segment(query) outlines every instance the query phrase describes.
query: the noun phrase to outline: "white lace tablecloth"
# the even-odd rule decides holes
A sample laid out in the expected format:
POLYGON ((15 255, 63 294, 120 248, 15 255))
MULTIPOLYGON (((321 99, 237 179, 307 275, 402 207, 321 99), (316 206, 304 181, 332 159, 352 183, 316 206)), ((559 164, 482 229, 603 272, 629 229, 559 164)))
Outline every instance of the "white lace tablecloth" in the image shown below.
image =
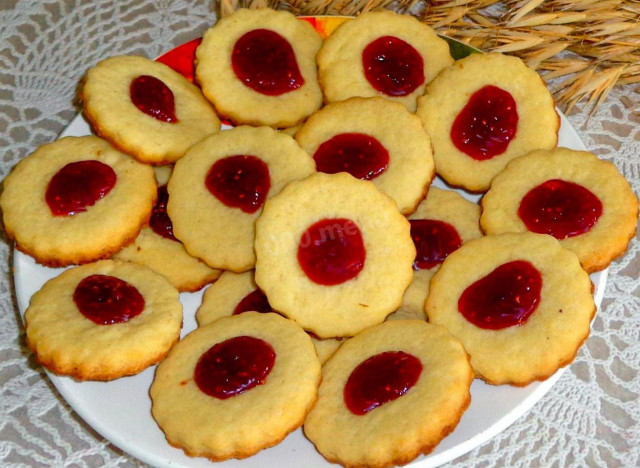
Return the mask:
MULTIPOLYGON (((215 6, 212 0, 130 0, 126 1, 56 0, 0 0, 0 177, 4 177, 15 164, 41 144, 53 141, 78 112, 75 94, 82 74, 100 59, 110 55, 127 53, 154 57, 176 45, 200 36, 215 20, 215 6)), ((448 465, 463 467, 568 467, 573 466, 640 467, 640 244, 636 236, 624 257, 611 266, 603 303, 590 336, 573 363, 550 392, 522 418, 493 439, 448 465)), ((11 274, 12 246, 3 233, 0 248, 0 466, 38 466, 121 467, 138 466, 142 464, 105 441, 81 420, 60 397, 26 346, 24 332, 17 309, 11 274)), ((589 119, 582 108, 568 117, 590 150, 614 162, 631 183, 636 194, 640 194, 640 96, 629 87, 615 89, 606 103, 589 119)))

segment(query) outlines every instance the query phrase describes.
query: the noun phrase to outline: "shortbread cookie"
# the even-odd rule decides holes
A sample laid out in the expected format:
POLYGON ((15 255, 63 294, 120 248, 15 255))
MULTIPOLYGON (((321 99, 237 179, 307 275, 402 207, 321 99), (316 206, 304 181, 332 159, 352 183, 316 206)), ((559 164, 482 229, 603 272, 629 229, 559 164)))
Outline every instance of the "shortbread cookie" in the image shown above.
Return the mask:
POLYGON ((33 295, 25 314, 25 323, 27 342, 41 364, 56 374, 74 377, 79 380, 93 380, 106 381, 137 373, 162 360, 179 337, 182 320, 182 309, 177 291, 162 276, 143 266, 110 260, 101 261, 69 269, 49 281, 33 295))
POLYGON ((401 306, 392 314, 387 317, 387 320, 408 319, 416 319, 425 320, 426 316, 424 310, 424 304, 429 292, 429 287, 430 281, 437 270, 437 267, 434 268, 414 271, 413 280, 405 292, 401 306))
POLYGON ((289 182, 303 178, 314 172, 314 164, 312 158, 302 150, 290 136, 279 133, 268 127, 255 128, 242 126, 212 136, 191 148, 184 158, 177 163, 168 185, 169 194, 168 213, 173 223, 174 235, 182 241, 190 254, 203 260, 212 267, 240 272, 253 268, 255 261, 253 246, 256 219, 260 215, 264 201, 277 193, 289 182))
POLYGON ((110 141, 113 145, 143 162, 158 165, 174 162, 184 155, 187 149, 207 136, 220 130, 220 122, 213 109, 196 86, 170 67, 143 57, 133 56, 117 56, 103 60, 88 71, 81 90, 84 113, 97 134, 110 141))
POLYGON ((314 344, 320 363, 323 364, 331 357, 344 341, 344 339, 340 338, 334 338, 320 339, 311 334, 312 343, 314 344))
POLYGON ((378 97, 366 98, 355 98, 330 104, 311 116, 295 136, 301 147, 314 158, 317 170, 326 173, 347 172, 359 179, 370 180, 382 191, 395 200, 403 215, 413 212, 418 202, 423 198, 435 174, 430 140, 418 118, 401 105, 378 97))
POLYGON ((149 227, 143 228, 134 242, 115 254, 113 258, 118 260, 135 262, 147 266, 166 277, 172 285, 182 292, 192 292, 200 289, 205 285, 217 279, 222 272, 209 266, 200 260, 191 256, 173 234, 173 226, 166 210, 168 199, 167 183, 171 173, 171 166, 162 166, 154 168, 158 185, 158 197, 149 222, 149 227))
POLYGON ((543 380, 573 361, 578 349, 588 336, 590 323, 596 311, 589 275, 582 269, 575 253, 563 247, 551 236, 526 232, 484 237, 470 241, 448 256, 432 279, 425 307, 430 322, 444 326, 459 339, 470 356, 476 375, 491 384, 508 384, 523 386, 535 380, 543 380))
POLYGON ((181 292, 193 292, 214 281, 220 276, 221 270, 212 268, 200 260, 189 255, 182 244, 178 241, 160 236, 151 227, 143 228, 134 242, 117 253, 112 258, 123 261, 128 261, 144 265, 165 276, 172 285, 181 292))
POLYGON ((150 392, 152 400, 152 414, 171 445, 181 448, 190 456, 203 456, 215 461, 231 458, 244 458, 281 441, 290 432, 300 426, 317 397, 317 389, 321 376, 320 364, 309 336, 294 322, 272 313, 247 312, 236 316, 222 318, 192 332, 174 347, 165 361, 158 367, 150 392))
POLYGON ((0 198, 5 230, 10 238, 15 240, 17 249, 35 258, 37 262, 50 266, 62 266, 85 263, 108 257, 135 238, 143 225, 147 223, 156 197, 156 185, 152 168, 142 164, 113 148, 109 143, 95 136, 67 137, 42 146, 29 156, 18 163, 4 182, 4 190, 0 198))
POLYGON ((470 402, 470 386, 474 376, 467 355, 460 342, 449 334, 445 328, 416 320, 390 321, 368 329, 345 342, 323 367, 323 379, 318 391, 318 401, 305 420, 304 432, 328 461, 348 466, 384 467, 406 464, 422 453, 429 453, 449 433, 455 428, 470 402))
POLYGON ((417 112, 432 140, 437 173, 452 185, 461 187, 476 192, 487 191, 492 178, 503 169, 510 160, 536 149, 547 149, 555 147, 557 143, 560 120, 554 106, 553 97, 538 74, 527 66, 520 58, 495 53, 482 54, 471 54, 445 70, 427 86, 424 96, 418 99, 418 108, 417 112))
POLYGON ((203 326, 220 318, 238 314, 249 311, 263 312, 272 312, 273 310, 264 294, 255 283, 253 270, 242 273, 234 273, 230 271, 224 271, 216 283, 207 288, 203 295, 202 302, 196 312, 196 319, 199 326, 203 326))
POLYGON ((450 54, 448 44, 442 39, 428 26, 410 15, 402 15, 386 9, 362 14, 356 18, 343 23, 326 39, 318 54, 318 68, 319 80, 327 102, 339 101, 355 96, 367 97, 378 96, 401 103, 411 111, 415 111, 417 98, 423 94, 425 87, 441 70, 455 62, 450 54))
MULTIPOLYGON (((235 273, 227 271, 222 274, 218 280, 205 291, 202 302, 196 313, 196 319, 199 326, 203 326, 220 318, 251 311, 264 312, 274 312, 263 292, 257 286, 254 279, 254 272, 235 273)), ((312 336, 312 340, 321 363, 325 362, 339 346, 342 341, 338 339, 320 339, 312 336)))
POLYGON ((591 153, 563 148, 549 150, 538 150, 511 162, 495 179, 482 201, 483 210, 481 220, 482 228, 489 234, 528 231, 552 235, 558 239, 563 246, 576 252, 584 269, 589 272, 601 270, 607 267, 612 260, 623 254, 636 230, 638 219, 638 201, 629 184, 613 164, 599 159, 591 153))
POLYGON ((394 201, 376 189, 372 182, 357 179, 346 173, 331 174, 317 173, 304 180, 290 183, 280 194, 267 201, 262 215, 256 223, 256 282, 265 293, 274 309, 298 322, 302 327, 322 338, 351 336, 366 327, 382 322, 386 316, 399 306, 404 292, 411 280, 415 249, 409 233, 409 222, 398 212, 394 201))
POLYGON ((411 235, 417 250, 416 259, 413 266, 414 270, 413 281, 405 293, 402 304, 397 312, 392 315, 406 317, 425 319, 424 304, 429 291, 429 283, 432 276, 447 256, 467 241, 483 236, 479 226, 480 210, 479 205, 464 198, 456 192, 431 187, 425 200, 420 203, 417 209, 409 218, 411 225, 411 235))
POLYGON ((254 9, 238 9, 232 14, 222 18, 204 34, 202 42, 196 51, 196 79, 201 86, 204 94, 214 105, 219 113, 236 124, 267 125, 278 128, 294 126, 322 105, 322 93, 318 85, 315 58, 323 40, 308 22, 298 20, 292 13, 264 8, 254 9))

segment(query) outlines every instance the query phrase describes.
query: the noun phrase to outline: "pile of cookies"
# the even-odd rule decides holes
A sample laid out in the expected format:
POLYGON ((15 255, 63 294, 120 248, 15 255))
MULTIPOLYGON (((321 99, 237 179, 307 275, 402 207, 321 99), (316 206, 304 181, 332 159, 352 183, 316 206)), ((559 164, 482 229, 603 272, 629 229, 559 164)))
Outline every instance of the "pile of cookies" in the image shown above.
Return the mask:
POLYGON ((35 293, 25 314, 26 340, 40 362, 52 372, 82 380, 113 380, 159 363, 150 392, 153 416, 171 444, 188 454, 216 460, 247 457, 276 444, 299 426, 326 460, 348 466, 383 467, 406 463, 431 450, 456 426, 469 404, 472 379, 520 386, 546 378, 571 361, 587 336, 595 310, 589 273, 603 269, 624 251, 637 226, 638 200, 616 168, 588 153, 556 147, 560 122, 552 97, 538 75, 518 59, 498 54, 474 54, 454 62, 446 42, 415 18, 382 10, 343 21, 327 38, 286 11, 240 9, 208 29, 196 51, 195 84, 167 66, 141 57, 111 57, 89 70, 80 90, 85 115, 96 135, 64 138, 43 146, 19 163, 6 179, 0 200, 5 228, 17 248, 45 266, 70 267, 35 293), (196 315, 198 328, 179 341, 182 316, 179 294, 208 286, 196 315), (430 187, 436 173, 451 189, 430 187), (460 194, 483 193, 479 205, 460 194), (221 119, 234 126, 221 132, 221 119))

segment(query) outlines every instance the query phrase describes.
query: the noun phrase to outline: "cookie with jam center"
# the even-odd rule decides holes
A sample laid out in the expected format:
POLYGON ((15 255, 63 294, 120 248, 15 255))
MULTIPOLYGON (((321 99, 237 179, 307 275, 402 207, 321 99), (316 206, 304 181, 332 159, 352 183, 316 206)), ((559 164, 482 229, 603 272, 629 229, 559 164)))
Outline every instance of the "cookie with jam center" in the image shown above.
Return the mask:
POLYGON ((424 95, 418 99, 418 108, 416 112, 432 140, 436 172, 451 185, 464 188, 473 192, 483 192, 488 190, 491 181, 506 165, 510 160, 536 149, 550 149, 557 145, 560 119, 555 107, 553 98, 540 76, 519 58, 498 53, 471 54, 448 67, 426 87, 424 95))
POLYGON ((429 322, 444 326, 461 342, 471 358, 471 364, 477 376, 491 384, 507 384, 523 386, 537 380, 545 380, 558 370, 572 362, 579 348, 588 337, 591 321, 596 311, 589 275, 583 270, 575 253, 561 246, 558 240, 548 235, 527 232, 487 236, 470 241, 448 256, 431 280, 430 288, 425 307, 429 322))
MULTIPOLYGON (((216 282, 207 288, 203 295, 202 302, 196 312, 196 319, 199 326, 203 326, 220 318, 239 314, 251 311, 264 313, 275 312, 269 303, 267 298, 255 282, 253 270, 242 273, 234 273, 230 271, 225 271, 216 282)), ((323 340, 313 336, 311 337, 321 363, 325 362, 341 344, 342 340, 329 338, 323 340)))
POLYGON ((290 12, 273 10, 269 8, 253 9, 238 9, 232 14, 222 18, 204 34, 202 42, 196 51, 196 79, 208 100, 212 102, 218 112, 236 125, 245 124, 256 126, 266 125, 278 128, 295 126, 322 105, 322 93, 318 84, 315 58, 323 39, 308 22, 299 20, 290 12))
POLYGON ((423 94, 426 85, 443 69, 453 63, 447 42, 437 36, 434 30, 410 15, 402 15, 386 9, 364 13, 339 25, 324 42, 317 56, 319 80, 327 102, 341 101, 354 96, 368 97, 379 96, 389 100, 401 103, 411 112, 415 111, 417 98, 423 94))
POLYGON ((175 166, 168 185, 169 200, 167 211, 172 222, 174 235, 181 241, 190 254, 204 261, 213 268, 242 272, 252 269, 255 263, 255 255, 253 246, 255 234, 255 222, 262 212, 263 205, 268 198, 277 194, 291 181, 302 179, 314 172, 313 159, 300 148, 291 136, 277 132, 269 127, 257 127, 241 126, 211 136, 193 147, 188 152, 175 166))
POLYGON ((167 183, 172 170, 171 166, 161 166, 154 168, 158 184, 158 197, 149 222, 149 226, 143 228, 134 242, 116 253, 112 258, 123 261, 129 261, 147 266, 166 277, 172 285, 182 292, 191 292, 199 290, 205 285, 214 281, 219 277, 222 271, 210 267, 202 261, 190 255, 173 234, 173 225, 166 211, 168 199, 167 183))
POLYGON ((25 323, 27 344, 35 354, 38 361, 51 372, 81 380, 107 381, 138 373, 163 359, 173 344, 178 341, 182 322, 182 308, 177 290, 170 285, 164 277, 145 267, 131 263, 103 260, 98 262, 71 268, 45 283, 32 297, 25 313, 25 323))
POLYGON ((479 205, 464 198, 459 194, 453 191, 431 187, 427 196, 418 206, 417 210, 408 218, 411 225, 411 236, 416 247, 417 254, 413 266, 414 271, 412 282, 405 292, 401 306, 395 313, 387 317, 391 319, 404 318, 425 319, 424 305, 429 292, 429 284, 432 277, 449 254, 468 241, 483 236, 479 226, 480 210, 479 205))
POLYGON ((563 148, 557 148, 550 150, 537 150, 514 160, 494 180, 482 200, 481 227, 488 235, 509 232, 534 232, 552 235, 558 239, 563 246, 576 252, 584 269, 589 272, 599 271, 607 267, 614 259, 623 254, 636 231, 638 219, 638 201, 629 184, 612 163, 601 160, 591 153, 563 148))
POLYGON ((257 221, 255 242, 256 262, 255 279, 275 310, 296 321, 304 328, 322 338, 352 336, 364 328, 379 323, 400 305, 403 293, 411 281, 415 249, 409 233, 409 221, 400 214, 394 201, 378 190, 372 182, 357 179, 346 173, 330 174, 316 173, 303 180, 292 182, 279 194, 267 201, 263 213, 257 221))
POLYGON ((19 162, 4 181, 4 190, 0 198, 5 229, 9 237, 15 240, 17 249, 31 256, 39 263, 54 267, 85 263, 108 257, 135 239, 143 225, 148 222, 156 196, 156 185, 152 168, 115 149, 107 141, 95 136, 63 138, 40 147, 32 154, 19 162))
POLYGON ((309 336, 294 322, 273 313, 248 312, 235 316, 221 318, 193 331, 175 346, 157 370, 150 392, 152 403, 152 414, 171 445, 181 448, 189 456, 206 457, 214 461, 236 458, 246 458, 265 448, 275 445, 303 423, 305 416, 316 401, 321 372, 320 364, 309 336))
POLYGON ((347 172, 357 178, 372 181, 378 188, 396 201, 399 209, 404 215, 414 211, 418 202, 424 197, 435 174, 430 140, 418 118, 401 105, 379 97, 363 98, 355 97, 344 101, 332 103, 312 115, 295 135, 296 140, 304 150, 313 156, 318 171, 328 173, 347 172))
POLYGON ((101 61, 87 72, 81 91, 84 114, 97 134, 110 141, 113 145, 144 163, 159 165, 171 163, 183 156, 187 149, 207 136, 220 130, 221 124, 212 106, 204 97, 199 88, 180 74, 164 64, 140 56, 116 56, 101 61))
POLYGON ((394 320, 367 329, 345 342, 323 367, 317 402, 304 423, 304 433, 328 461, 348 467, 354 466, 383 467, 407 464, 421 454, 431 452, 446 435, 453 431, 470 402, 470 387, 473 377, 467 354, 459 341, 449 334, 445 328, 417 320, 394 320))

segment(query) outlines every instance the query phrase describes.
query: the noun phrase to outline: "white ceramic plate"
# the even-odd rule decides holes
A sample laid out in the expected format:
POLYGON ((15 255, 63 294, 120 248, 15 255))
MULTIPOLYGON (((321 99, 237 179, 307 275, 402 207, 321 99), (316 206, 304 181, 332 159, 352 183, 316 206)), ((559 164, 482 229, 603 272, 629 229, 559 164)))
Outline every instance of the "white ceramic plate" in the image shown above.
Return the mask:
MULTIPOLYGON (((189 458, 180 450, 169 446, 150 413, 151 403, 148 393, 155 366, 135 376, 122 378, 111 382, 78 382, 72 379, 49 374, 51 380, 65 400, 91 427, 115 445, 146 463, 160 467, 239 467, 246 468, 289 467, 324 467, 333 466, 323 459, 299 429, 291 434, 280 444, 245 460, 232 460, 216 463, 200 458, 189 458)), ((522 388, 507 386, 490 386, 477 379, 471 386, 472 401, 455 431, 445 438, 430 455, 417 458, 410 466, 424 468, 434 467, 460 456, 488 440, 506 428, 532 407, 558 381, 563 369, 545 381, 534 383, 522 388)), ((49 279, 59 274, 61 270, 46 268, 36 264, 32 258, 15 250, 14 261, 14 277, 19 309, 23 316, 31 296, 49 279)), ((202 291, 197 293, 183 293, 180 298, 184 308, 183 336, 196 327, 195 312, 201 301, 202 291)), ((561 115, 559 146, 582 150, 586 149, 575 131, 565 117, 561 115)), ((81 116, 77 116, 60 136, 81 136, 90 134, 90 127, 81 116)), ((595 302, 600 305, 604 292, 607 270, 591 276, 595 287, 595 302)), ((442 181, 435 179, 434 186, 446 188, 442 181)), ((478 199, 464 194, 468 198, 478 199)))
MULTIPOLYGON (((150 368, 140 374, 110 382, 77 382, 72 379, 48 374, 51 380, 65 400, 90 426, 115 445, 139 459, 154 466, 199 468, 212 466, 253 468, 280 467, 318 467, 331 466, 316 451, 300 430, 295 431, 280 444, 245 460, 232 460, 215 464, 204 459, 188 458, 183 452, 168 445, 163 434, 151 417, 148 392, 155 368, 150 368)), ((430 455, 420 457, 410 465, 422 468, 434 467, 460 456, 498 434, 531 408, 557 381, 563 369, 545 381, 534 383, 522 388, 507 386, 490 386, 477 379, 471 386, 472 401, 457 427, 430 455)), ((23 315, 31 296, 49 279, 58 275, 61 270, 46 268, 35 263, 32 258, 15 250, 14 261, 15 287, 20 311, 23 315)), ((183 336, 196 327, 195 312, 200 303, 202 292, 180 294, 184 309, 183 336)), ((559 145, 575 149, 586 149, 566 117, 562 116, 559 145)), ((90 133, 90 127, 79 115, 60 136, 82 136, 90 133)), ((607 270, 591 276, 595 286, 595 304, 600 305, 606 284, 607 270)), ((433 185, 446 188, 438 178, 433 185)))

